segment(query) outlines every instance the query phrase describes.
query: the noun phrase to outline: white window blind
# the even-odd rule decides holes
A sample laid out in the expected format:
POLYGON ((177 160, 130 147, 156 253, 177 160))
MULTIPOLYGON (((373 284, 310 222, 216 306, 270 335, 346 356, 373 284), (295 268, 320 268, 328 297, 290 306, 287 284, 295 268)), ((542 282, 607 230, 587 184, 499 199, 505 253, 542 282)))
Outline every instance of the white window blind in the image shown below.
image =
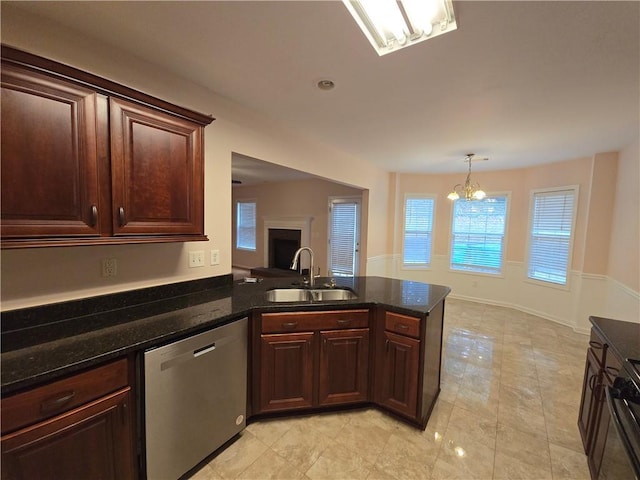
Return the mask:
POLYGON ((237 204, 237 220, 236 243, 236 248, 256 251, 256 203, 253 201, 244 202, 240 201, 237 204))
POLYGON ((330 211, 331 219, 329 244, 330 254, 330 274, 334 276, 355 276, 357 268, 357 255, 359 238, 358 231, 359 201, 332 201, 330 206, 331 212, 330 211))
POLYGON ((426 197, 407 197, 405 200, 405 216, 403 250, 403 266, 429 266, 431 259, 434 204, 434 199, 426 197))
POLYGON ((533 196, 528 261, 528 278, 559 284, 566 285, 574 219, 576 189, 572 189, 542 192, 534 192, 533 196))
POLYGON ((491 196, 481 200, 468 201, 461 199, 455 201, 452 226, 451 269, 464 271, 494 274, 501 273, 503 259, 504 239, 507 209, 507 196, 491 196))

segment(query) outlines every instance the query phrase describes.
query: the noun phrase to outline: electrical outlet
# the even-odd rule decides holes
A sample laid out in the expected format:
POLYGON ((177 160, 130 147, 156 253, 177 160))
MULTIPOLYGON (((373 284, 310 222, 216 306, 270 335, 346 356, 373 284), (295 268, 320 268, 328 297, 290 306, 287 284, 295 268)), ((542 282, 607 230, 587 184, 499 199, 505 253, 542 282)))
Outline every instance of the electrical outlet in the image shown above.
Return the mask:
POLYGON ((102 258, 102 277, 112 277, 117 275, 117 260, 114 258, 102 258))
POLYGON ((213 265, 219 265, 220 263, 220 250, 216 249, 212 249, 210 253, 210 264, 213 265))
POLYGON ((204 251, 191 251, 193 252, 189 252, 189 268, 200 267, 204 266, 204 251))

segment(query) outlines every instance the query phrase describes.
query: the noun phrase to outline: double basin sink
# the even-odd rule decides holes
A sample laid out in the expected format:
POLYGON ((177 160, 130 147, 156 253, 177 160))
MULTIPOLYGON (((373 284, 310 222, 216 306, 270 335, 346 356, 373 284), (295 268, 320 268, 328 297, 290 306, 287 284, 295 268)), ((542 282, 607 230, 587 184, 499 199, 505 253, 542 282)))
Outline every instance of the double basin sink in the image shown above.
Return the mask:
POLYGON ((266 300, 270 302, 308 302, 331 301, 350 300, 357 299, 357 295, 351 290, 339 288, 277 288, 267 291, 265 294, 266 300))

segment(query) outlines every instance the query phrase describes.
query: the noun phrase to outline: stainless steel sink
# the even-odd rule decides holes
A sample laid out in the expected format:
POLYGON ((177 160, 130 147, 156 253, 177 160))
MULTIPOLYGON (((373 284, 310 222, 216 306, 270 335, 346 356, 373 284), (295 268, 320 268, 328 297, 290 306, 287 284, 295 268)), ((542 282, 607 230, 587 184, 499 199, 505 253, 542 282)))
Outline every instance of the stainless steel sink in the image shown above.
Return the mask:
POLYGON ((333 288, 321 289, 284 288, 283 288, 278 288, 267 291, 265 295, 266 300, 270 302, 301 302, 324 301, 337 301, 352 300, 357 298, 356 294, 350 290, 333 288))
POLYGON ((349 290, 343 289, 311 289, 310 292, 312 296, 314 301, 330 301, 349 300, 356 299, 357 295, 353 292, 349 290))
POLYGON ((309 291, 305 289, 301 289, 293 288, 289 289, 285 288, 278 288, 271 290, 267 291, 265 295, 267 301, 272 302, 294 302, 309 301, 309 291))

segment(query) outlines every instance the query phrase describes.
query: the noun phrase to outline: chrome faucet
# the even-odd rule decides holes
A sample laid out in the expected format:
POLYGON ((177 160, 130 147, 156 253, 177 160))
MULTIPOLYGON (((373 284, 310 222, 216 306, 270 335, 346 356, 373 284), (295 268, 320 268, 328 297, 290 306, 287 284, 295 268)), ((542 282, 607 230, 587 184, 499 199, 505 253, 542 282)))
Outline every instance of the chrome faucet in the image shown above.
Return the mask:
POLYGON ((301 252, 306 250, 309 254, 310 258, 309 281, 309 286, 314 286, 314 255, 312 249, 309 247, 301 247, 295 252, 291 267, 291 269, 296 270, 298 269, 298 262, 301 252))

